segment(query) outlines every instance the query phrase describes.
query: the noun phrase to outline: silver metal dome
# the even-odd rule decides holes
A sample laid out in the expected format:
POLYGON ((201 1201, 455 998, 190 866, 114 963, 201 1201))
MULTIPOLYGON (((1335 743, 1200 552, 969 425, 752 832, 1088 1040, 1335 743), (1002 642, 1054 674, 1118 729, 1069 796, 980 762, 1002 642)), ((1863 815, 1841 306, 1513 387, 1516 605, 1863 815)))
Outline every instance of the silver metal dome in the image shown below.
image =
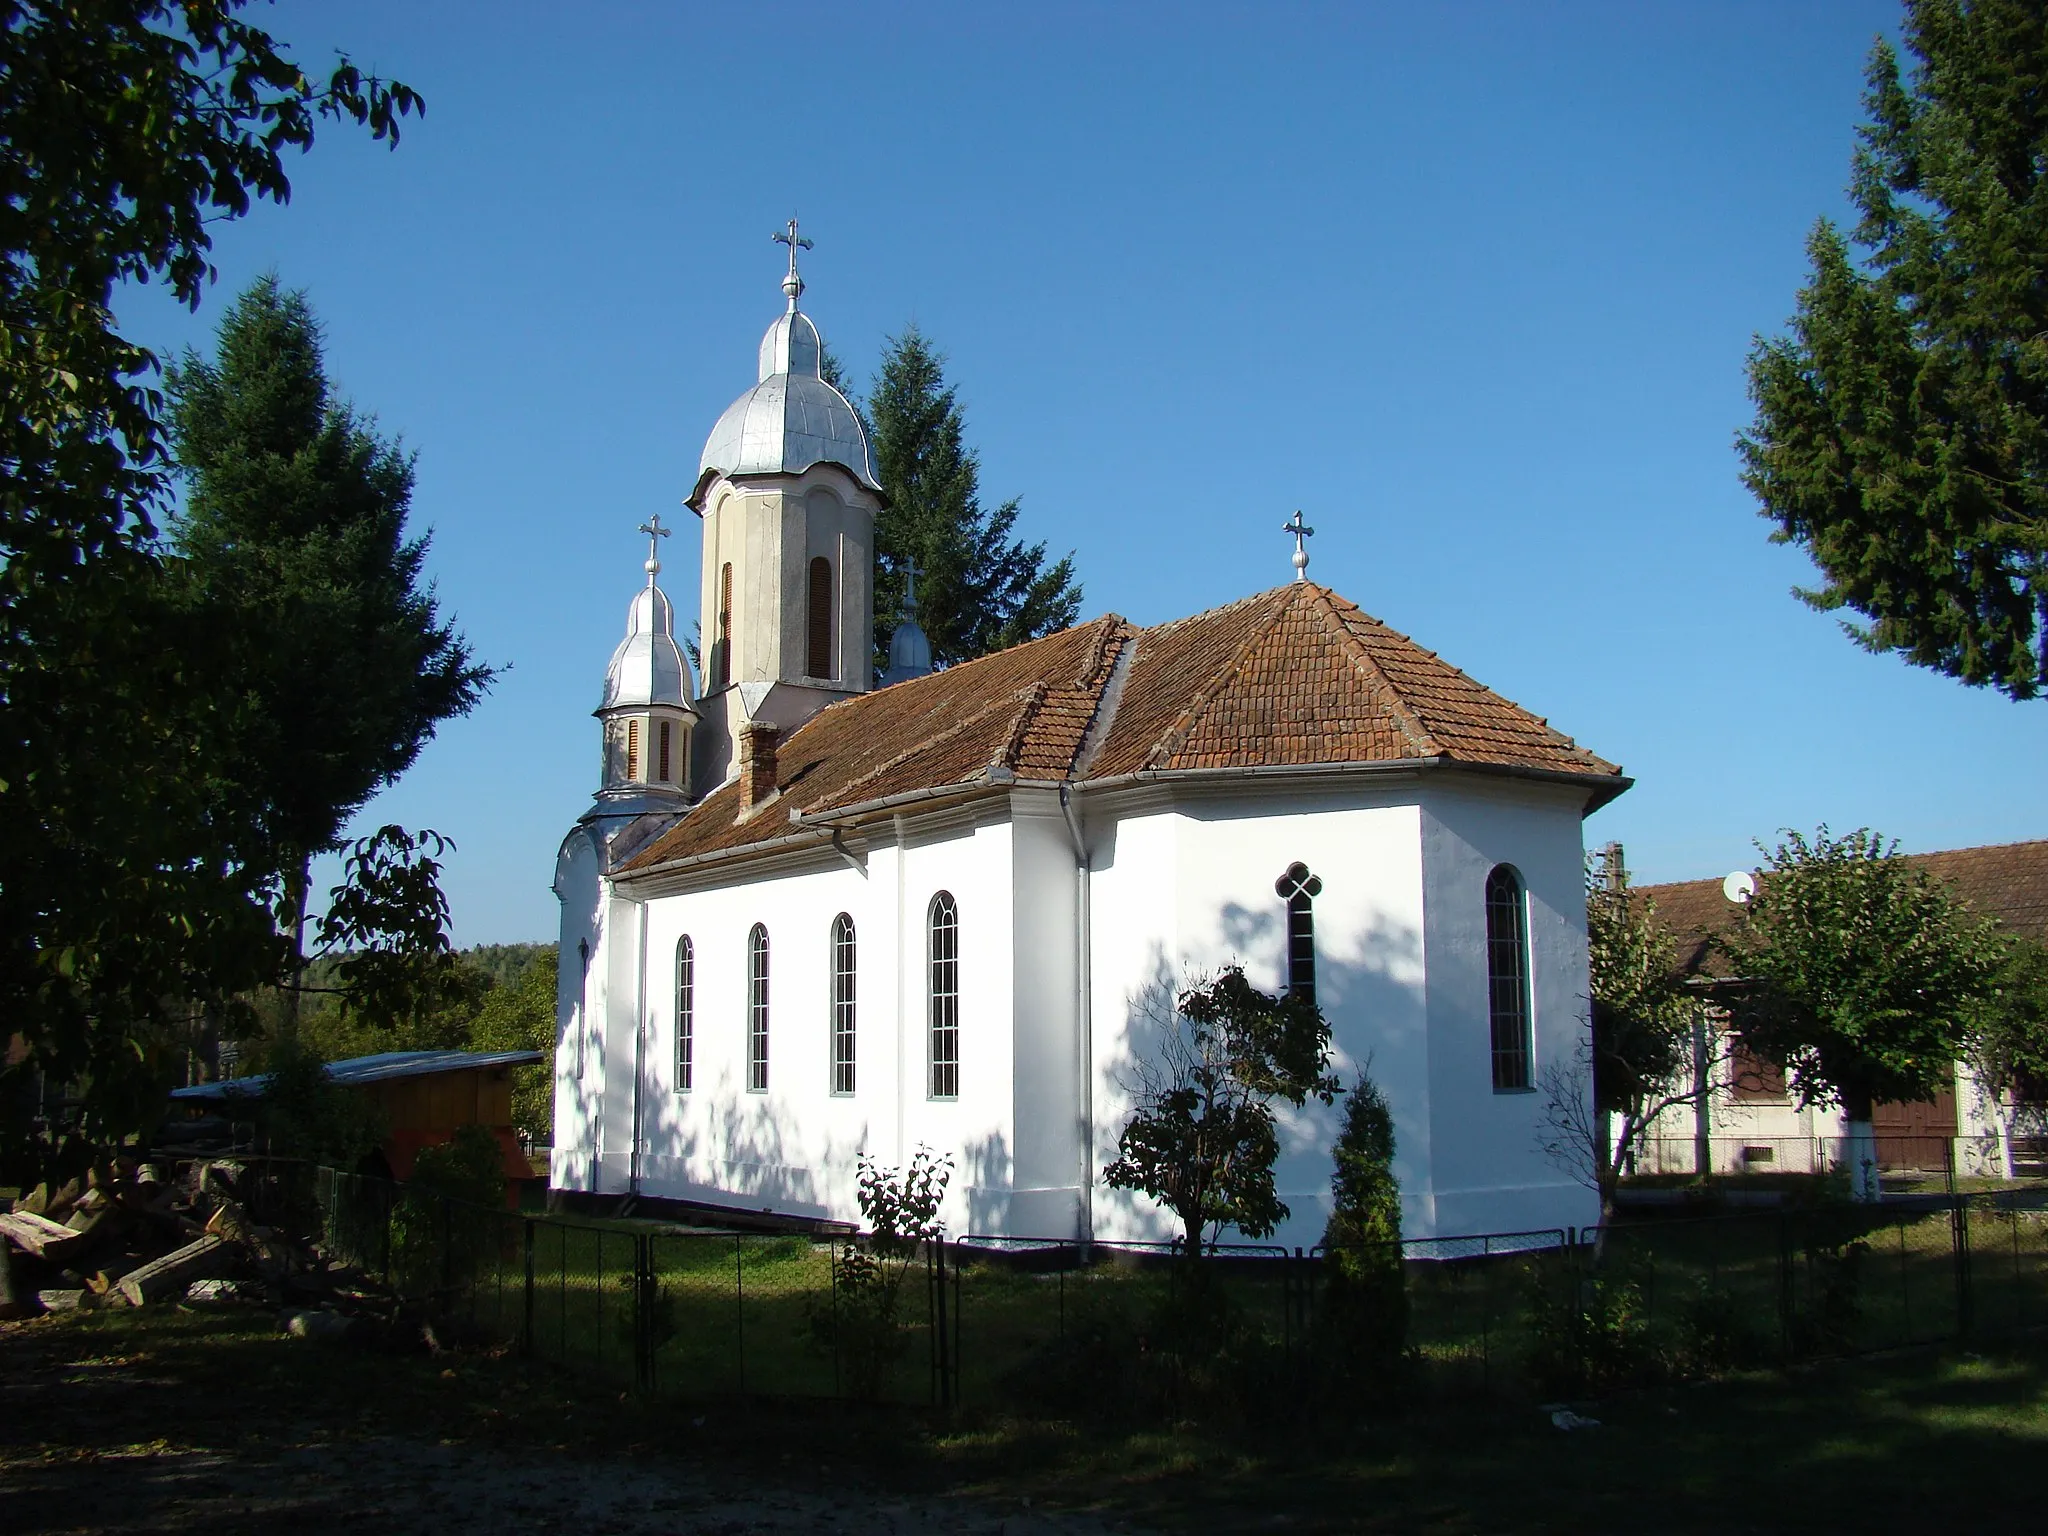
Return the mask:
POLYGON ((864 431, 849 401, 820 375, 822 343, 813 321, 796 309, 793 297, 790 309, 768 328, 759 350, 759 382, 725 410, 709 436, 700 463, 699 485, 708 475, 796 474, 820 463, 838 464, 871 490, 880 491, 864 431))
POLYGON ((607 669, 601 711, 656 705, 692 709, 693 692, 689 670, 674 636, 674 612, 666 595, 651 582, 636 595, 629 611, 627 633, 614 652, 607 669))

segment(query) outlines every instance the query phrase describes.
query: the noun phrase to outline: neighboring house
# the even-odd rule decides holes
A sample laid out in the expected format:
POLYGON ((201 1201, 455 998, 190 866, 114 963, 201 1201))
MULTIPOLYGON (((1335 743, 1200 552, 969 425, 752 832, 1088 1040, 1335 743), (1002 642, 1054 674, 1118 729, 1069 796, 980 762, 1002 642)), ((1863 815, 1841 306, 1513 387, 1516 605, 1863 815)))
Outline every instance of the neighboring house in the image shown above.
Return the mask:
MULTIPOLYGON (((1595 1199, 1539 1153, 1540 1067, 1574 1050, 1587 984, 1581 819, 1630 783, 1610 764, 1305 576, 1210 612, 1147 628, 1112 615, 935 674, 913 613, 897 631, 884 687, 871 687, 873 532, 881 497, 857 415, 819 373, 820 344, 792 265, 788 308, 763 338, 759 380, 717 423, 688 503, 703 520, 703 692, 682 659, 655 546, 602 694, 603 789, 561 846, 554 887, 563 902, 553 1186, 855 1220, 857 1158, 901 1164, 923 1143, 955 1160, 943 1218, 955 1234, 1149 1240, 1177 1229, 1165 1211, 1100 1182, 1131 1108, 1132 1068, 1151 1055, 1178 988, 1236 961, 1258 986, 1311 989, 1331 1022, 1339 1071, 1369 1067, 1395 1110, 1406 1230, 1413 1235, 1560 1227, 1597 1220, 1595 1199)), ((1321 1238, 1340 1106, 1283 1112, 1278 1188, 1295 1212, 1276 1240, 1305 1246, 1321 1238)))
MULTIPOLYGON (((1714 1172, 1817 1171, 1845 1130, 1839 1110, 1798 1107, 1788 1094, 1782 1071, 1744 1051, 1736 1041, 1722 1083, 1706 1107, 1704 1127, 1687 1112, 1683 1122, 1660 1128, 1640 1166, 1643 1172, 1694 1170, 1695 1151, 1703 1131, 1714 1172)), ((1958 1169, 2010 1177, 2016 1145, 2024 1158, 2044 1131, 2040 1089, 1997 1098, 1981 1089, 1966 1063, 1957 1062, 1952 1081, 1927 1103, 1879 1103, 1873 1117, 1881 1167, 1939 1168, 1953 1149, 1958 1169)), ((2048 840, 1907 855, 1908 862, 1947 882, 1970 907, 2016 934, 2048 943, 2048 840)), ((1726 962, 1711 950, 1707 938, 1739 916, 1718 878, 1639 887, 1677 940, 1679 965, 1710 991, 1726 981, 1726 962)))

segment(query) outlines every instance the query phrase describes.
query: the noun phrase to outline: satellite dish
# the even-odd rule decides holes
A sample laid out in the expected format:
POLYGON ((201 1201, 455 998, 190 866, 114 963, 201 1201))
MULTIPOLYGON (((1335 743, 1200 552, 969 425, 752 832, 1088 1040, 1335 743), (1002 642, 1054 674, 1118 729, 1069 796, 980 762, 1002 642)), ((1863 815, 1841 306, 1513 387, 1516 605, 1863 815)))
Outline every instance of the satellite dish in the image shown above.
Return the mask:
POLYGON ((1754 893, 1757 884, 1752 874, 1745 870, 1738 870, 1727 874, 1722 883, 1722 889, 1727 901, 1736 904, 1746 904, 1754 893))

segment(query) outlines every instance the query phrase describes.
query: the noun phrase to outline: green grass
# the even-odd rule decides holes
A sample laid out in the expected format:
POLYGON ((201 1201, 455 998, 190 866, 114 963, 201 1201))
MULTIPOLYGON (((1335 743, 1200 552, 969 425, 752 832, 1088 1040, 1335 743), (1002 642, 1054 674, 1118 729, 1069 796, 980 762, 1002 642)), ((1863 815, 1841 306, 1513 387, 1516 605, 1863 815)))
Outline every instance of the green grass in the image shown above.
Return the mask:
POLYGON ((717 1468, 771 1487, 822 1487, 858 1508, 878 1499, 944 1493, 979 1496, 995 1509, 1092 1510, 1156 1529, 1198 1531, 1747 1531, 2025 1529, 2039 1523, 2039 1459, 2048 1448, 2048 1339, 2033 1335, 1978 1354, 1926 1349, 1576 1402, 1601 1428, 1562 1434, 1535 1407, 1393 1405, 1342 1421, 1304 1407, 1264 1422, 1126 1430, 970 1409, 950 1416, 792 1401, 650 1404, 502 1354, 423 1358, 308 1345, 280 1337, 269 1314, 237 1307, 102 1312, 0 1329, 0 1376, 23 1394, 0 1427, 0 1471, 161 1454, 166 1441, 259 1459, 278 1442, 360 1445, 366 1458, 393 1440, 494 1447, 539 1464, 551 1455, 626 1461, 651 1472, 717 1468))

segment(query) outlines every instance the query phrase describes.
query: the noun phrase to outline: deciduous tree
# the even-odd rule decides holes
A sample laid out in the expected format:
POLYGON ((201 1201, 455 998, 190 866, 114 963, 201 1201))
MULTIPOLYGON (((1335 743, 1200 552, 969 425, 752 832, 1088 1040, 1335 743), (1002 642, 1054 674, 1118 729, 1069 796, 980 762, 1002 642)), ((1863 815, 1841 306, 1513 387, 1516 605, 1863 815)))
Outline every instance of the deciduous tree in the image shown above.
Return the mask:
POLYGON ((1948 886, 1897 855, 1896 846, 1864 828, 1835 839, 1823 825, 1811 839, 1791 829, 1767 856, 1757 888, 1737 922, 1715 937, 1737 976, 1736 1011, 1743 1035, 1757 1052, 1787 1068, 1789 1089, 1801 1105, 1840 1105, 1848 1125, 1847 1162, 1856 1199, 1879 1198, 1872 1114, 1877 1101, 1926 1099, 1948 1080, 1994 990, 2005 945, 1993 927, 1956 898, 1948 886))
POLYGON ((1872 55, 1851 191, 1860 216, 1848 238, 1824 218, 1809 237, 1812 279, 1800 293, 1789 336, 1757 341, 1748 365, 1756 422, 1740 440, 1745 480, 1783 541, 1798 543, 1820 569, 1822 584, 1798 595, 1822 611, 1851 610, 1868 622, 1847 627, 1865 645, 2024 700, 2048 684, 2048 12, 2035 0, 1907 0, 1903 40, 1914 66, 1902 76, 1898 54, 1881 40, 1872 55))
POLYGON ((1104 1178, 1111 1187, 1145 1192, 1173 1212, 1182 1226, 1186 1255, 1198 1258, 1206 1236, 1228 1225, 1253 1238, 1268 1236, 1290 1214, 1273 1183, 1278 1144, 1273 1104, 1280 1100, 1299 1107, 1311 1097, 1330 1104, 1341 1086, 1328 1070, 1330 1027, 1314 1002, 1292 992, 1273 997, 1252 986, 1238 967, 1230 965, 1209 981, 1188 987, 1161 1023, 1160 1040, 1138 1061, 1129 1084, 1135 1105, 1104 1178))
POLYGON ((261 835, 218 790, 212 768, 226 708, 208 681, 220 638, 182 618, 164 589, 152 539, 167 491, 163 400, 149 384, 156 360, 114 327, 116 285, 160 280, 194 306, 213 275, 207 260, 215 227, 245 215, 256 198, 287 199, 286 153, 310 147, 321 118, 353 122, 395 142, 401 117, 421 106, 411 89, 365 76, 344 56, 323 79, 310 78, 260 29, 241 20, 239 0, 0 0, 0 336, 0 742, 0 1017, 27 1051, 0 1075, 0 1100, 14 1106, 29 1074, 82 1085, 87 1125, 132 1126, 164 1075, 166 1011, 209 984, 272 976, 278 954, 263 866, 244 857, 261 835))

